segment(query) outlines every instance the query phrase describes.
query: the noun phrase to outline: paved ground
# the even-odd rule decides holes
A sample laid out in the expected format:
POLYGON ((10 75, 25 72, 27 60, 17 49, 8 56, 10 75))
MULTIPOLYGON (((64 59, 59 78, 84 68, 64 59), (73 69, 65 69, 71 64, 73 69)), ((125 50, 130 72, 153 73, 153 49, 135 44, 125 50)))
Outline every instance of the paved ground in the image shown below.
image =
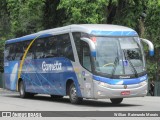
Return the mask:
MULTIPOLYGON (((27 99, 23 99, 19 98, 19 94, 15 92, 12 92, 0 89, 0 111, 160 111, 160 97, 151 97, 151 96, 136 98, 127 98, 119 105, 115 105, 111 104, 110 100, 84 100, 82 104, 80 105, 72 105, 69 101, 68 97, 62 98, 64 99, 54 100, 49 97, 51 96, 45 95, 37 95, 33 98, 27 99)), ((59 119, 78 120, 76 119, 83 120, 91 120, 102 119, 106 120, 106 118, 88 117, 81 117, 77 118, 71 117, 72 118, 66 117, 68 118, 63 117, 61 118, 47 118, 50 119, 59 119)), ((135 118, 138 119, 146 119, 150 120, 151 119, 156 120, 160 120, 160 116, 159 118, 139 117, 135 118)), ((109 119, 113 119, 111 120, 118 119, 127 120, 129 119, 124 117, 121 118, 119 117, 117 118, 113 117, 111 118, 107 117, 107 120, 109 119)), ((134 118, 129 118, 130 119, 136 119, 134 118)))

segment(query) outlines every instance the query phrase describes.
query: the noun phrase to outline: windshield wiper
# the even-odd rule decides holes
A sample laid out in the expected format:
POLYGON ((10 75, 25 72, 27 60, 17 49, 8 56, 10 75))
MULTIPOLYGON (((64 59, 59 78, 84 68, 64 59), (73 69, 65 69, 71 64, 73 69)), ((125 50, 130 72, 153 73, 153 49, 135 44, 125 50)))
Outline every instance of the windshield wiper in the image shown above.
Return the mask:
POLYGON ((113 78, 114 73, 115 75, 115 71, 116 69, 118 64, 117 64, 119 60, 119 57, 117 56, 114 61, 114 67, 112 71, 111 78, 113 78))
POLYGON ((138 75, 137 71, 134 66, 132 62, 131 62, 129 57, 128 56, 125 49, 124 51, 123 49, 124 54, 126 58, 129 62, 131 66, 134 71, 135 75, 135 77, 138 77, 138 75))

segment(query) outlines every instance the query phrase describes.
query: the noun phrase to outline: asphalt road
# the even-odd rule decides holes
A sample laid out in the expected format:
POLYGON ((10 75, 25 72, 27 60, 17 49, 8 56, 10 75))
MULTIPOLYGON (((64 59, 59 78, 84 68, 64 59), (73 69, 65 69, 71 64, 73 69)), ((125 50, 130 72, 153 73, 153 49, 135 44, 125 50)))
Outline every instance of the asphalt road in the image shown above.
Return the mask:
MULTIPOLYGON (((63 99, 56 100, 50 99, 52 98, 48 95, 37 95, 33 98, 26 99, 22 99, 20 98, 18 93, 14 92, 12 92, 0 89, 0 111, 160 111, 160 97, 151 97, 151 96, 132 98, 125 98, 121 104, 119 105, 112 105, 109 99, 93 100, 87 100, 85 99, 81 105, 74 105, 70 103, 68 97, 64 97, 63 99)), ((96 117, 77 117, 79 118, 71 117, 61 117, 57 118, 55 119, 60 119, 77 120, 77 119, 82 120, 91 120, 102 119, 106 120, 105 116, 100 118, 96 117)), ((144 120, 148 119, 147 120, 153 119, 154 120, 160 120, 160 117, 153 117, 155 118, 148 117, 136 117, 136 119, 144 120)), ((129 117, 107 117, 107 120, 110 119, 114 120, 117 119, 128 120, 128 118, 129 117)), ((135 120, 135 118, 131 117, 129 119, 133 119, 135 120)), ((54 119, 56 118, 45 118, 48 119, 54 119)), ((39 120, 40 120, 40 118, 36 118, 39 120)))

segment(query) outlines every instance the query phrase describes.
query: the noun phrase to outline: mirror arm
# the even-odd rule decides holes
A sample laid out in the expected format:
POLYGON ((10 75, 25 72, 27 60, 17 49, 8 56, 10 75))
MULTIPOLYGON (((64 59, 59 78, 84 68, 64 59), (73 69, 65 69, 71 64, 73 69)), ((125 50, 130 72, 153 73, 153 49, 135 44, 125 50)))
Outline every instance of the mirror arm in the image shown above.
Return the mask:
POLYGON ((149 52, 150 56, 153 56, 154 54, 154 46, 152 42, 146 39, 140 38, 141 40, 149 46, 149 52))
POLYGON ((91 40, 88 38, 81 38, 81 40, 87 42, 88 43, 91 50, 91 51, 95 51, 95 43, 91 40))

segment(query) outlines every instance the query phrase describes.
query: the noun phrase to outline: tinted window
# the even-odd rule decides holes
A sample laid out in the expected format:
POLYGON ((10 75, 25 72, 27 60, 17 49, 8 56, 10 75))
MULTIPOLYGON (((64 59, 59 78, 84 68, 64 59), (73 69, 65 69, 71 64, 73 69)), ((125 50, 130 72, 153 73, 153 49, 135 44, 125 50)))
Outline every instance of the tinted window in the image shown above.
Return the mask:
POLYGON ((45 52, 44 57, 47 58, 54 57, 58 57, 57 47, 57 43, 58 41, 57 40, 57 36, 52 36, 54 37, 45 38, 45 43, 44 50, 45 52))
POLYGON ((88 43, 87 43, 83 41, 81 41, 81 48, 82 54, 82 58, 81 62, 83 67, 90 71, 91 71, 91 64, 90 55, 90 51, 88 43))
POLYGON ((15 49, 15 60, 21 60, 23 56, 24 51, 23 48, 23 43, 16 43, 15 46, 16 46, 15 49))
POLYGON ((80 59, 80 43, 81 33, 77 32, 72 34, 74 35, 73 36, 76 48, 79 59, 80 59))
MULTIPOLYGON (((85 38, 89 38, 89 35, 86 33, 76 32, 71 33, 73 34, 73 36, 76 48, 79 59, 79 61, 81 56, 80 47, 80 40, 81 42, 80 38, 85 37, 85 38)), ((80 60, 80 62, 81 62, 81 61, 80 60)))
POLYGON ((90 51, 88 43, 85 42, 80 39, 84 37, 87 38, 89 38, 89 35, 85 33, 75 32, 74 31, 73 36, 75 43, 77 51, 77 52, 79 59, 80 64, 85 68, 90 71, 91 71, 91 62, 90 55, 90 51))
POLYGON ((73 51, 70 39, 69 34, 63 34, 65 35, 60 35, 58 36, 59 42, 59 49, 60 55, 61 57, 65 57, 73 61, 74 61, 74 58, 73 51))
POLYGON ((30 42, 31 41, 26 41, 24 42, 20 42, 12 44, 6 45, 5 50, 5 59, 10 61, 15 60, 22 60, 22 58, 24 54, 24 53, 28 46, 30 42))
POLYGON ((44 55, 45 47, 45 43, 44 39, 37 39, 33 45, 35 54, 35 57, 33 58, 37 59, 44 58, 45 54, 44 55))
MULTIPOLYGON (((33 53, 34 47, 34 42, 31 47, 30 47, 28 51, 25 59, 34 59, 34 51, 33 53)), ((28 46, 29 45, 29 42, 26 42, 26 46, 28 46), (27 45, 27 44, 28 44, 28 45, 27 45)))
MULTIPOLYGON (((69 34, 62 34, 64 35, 59 35, 46 38, 38 39, 35 40, 28 51, 25 59, 39 59, 44 58, 57 57, 62 56, 60 57, 65 57, 73 61, 74 61, 74 57, 71 43, 70 39, 69 34)), ((30 42, 30 41, 26 42, 16 43, 14 44, 6 45, 5 54, 5 58, 8 60, 21 60, 24 54, 24 53, 30 42)))
POLYGON ((6 45, 5 50, 5 59, 11 61, 15 59, 15 51, 14 53, 15 48, 14 44, 8 44, 10 45, 6 45))
POLYGON ((58 42, 57 44, 58 40, 57 42, 57 36, 52 36, 54 37, 49 37, 45 38, 37 39, 36 40, 30 48, 27 54, 26 60, 27 59, 36 59, 47 58, 54 57, 58 57, 57 46, 58 42))

